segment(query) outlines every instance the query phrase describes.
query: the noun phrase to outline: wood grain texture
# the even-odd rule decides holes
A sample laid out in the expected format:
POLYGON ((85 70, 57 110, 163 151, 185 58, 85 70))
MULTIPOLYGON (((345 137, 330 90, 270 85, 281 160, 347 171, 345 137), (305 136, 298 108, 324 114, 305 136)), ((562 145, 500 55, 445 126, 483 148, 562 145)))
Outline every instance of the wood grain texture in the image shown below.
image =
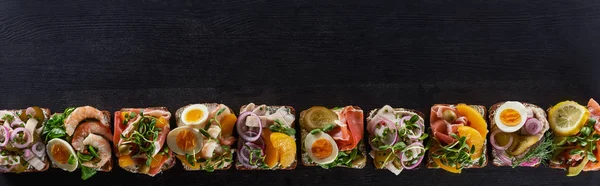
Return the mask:
MULTIPOLYGON (((432 104, 464 102, 489 106, 499 101, 518 100, 546 107, 565 99, 571 99, 584 103, 590 97, 600 98, 599 59, 600 2, 592 0, 503 0, 471 1, 409 0, 403 1, 381 0, 303 0, 161 1, 157 0, 133 1, 107 0, 103 1, 0 0, 0 86, 0 108, 7 109, 39 105, 57 112, 69 106, 92 105, 104 110, 114 111, 124 107, 166 106, 171 111, 187 104, 201 102, 221 102, 234 108, 250 102, 292 106, 302 111, 313 105, 335 106, 356 104, 367 111, 388 104, 394 107, 412 108, 427 113, 432 104)), ((0 185, 31 185, 40 181, 57 183, 66 181, 74 185, 213 185, 226 183, 230 185, 480 185, 599 185, 599 172, 586 172, 574 178, 565 177, 565 172, 544 167, 515 169, 490 166, 453 175, 440 170, 419 169, 396 176, 384 170, 375 170, 370 159, 363 170, 343 169, 324 170, 317 167, 298 166, 294 171, 228 171, 212 173, 182 171, 181 164, 153 178, 129 173, 117 167, 111 173, 100 173, 86 182, 81 182, 79 172, 69 173, 55 169, 41 173, 0 175, 0 185)))

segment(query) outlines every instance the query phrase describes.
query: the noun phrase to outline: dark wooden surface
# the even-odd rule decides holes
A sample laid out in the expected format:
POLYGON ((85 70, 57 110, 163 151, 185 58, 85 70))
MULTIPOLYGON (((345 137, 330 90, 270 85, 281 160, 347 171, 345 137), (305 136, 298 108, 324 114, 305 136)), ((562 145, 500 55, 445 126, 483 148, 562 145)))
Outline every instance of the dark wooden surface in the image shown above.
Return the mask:
MULTIPOLYGON (((368 110, 387 105, 418 109, 428 114, 431 104, 465 102, 489 106, 499 101, 520 100, 546 107, 568 98, 584 103, 591 97, 600 98, 599 60, 600 26, 600 2, 593 0, 467 1, 419 0, 362 1, 358 0, 277 0, 191 1, 179 2, 151 0, 132 2, 117 0, 95 1, 1 0, 0 5, 0 108, 10 109, 38 105, 59 111, 69 106, 90 105, 113 111, 126 107, 167 106, 171 112, 189 103, 206 102, 222 102, 236 109, 248 102, 291 105, 300 111, 314 105, 337 106, 353 104, 368 110)), ((55 169, 41 173, 0 175, 0 185, 24 185, 56 183, 85 185, 385 185, 599 185, 600 173, 584 173, 574 178, 567 178, 563 171, 544 168, 501 168, 490 166, 456 175, 439 170, 422 169, 404 172, 398 176, 383 170, 374 170, 370 159, 364 170, 339 169, 325 170, 320 168, 299 166, 293 171, 266 171, 244 172, 234 170, 212 173, 182 171, 181 164, 153 178, 129 173, 117 167, 111 173, 100 173, 86 182, 79 180, 79 172, 70 173, 55 169)))

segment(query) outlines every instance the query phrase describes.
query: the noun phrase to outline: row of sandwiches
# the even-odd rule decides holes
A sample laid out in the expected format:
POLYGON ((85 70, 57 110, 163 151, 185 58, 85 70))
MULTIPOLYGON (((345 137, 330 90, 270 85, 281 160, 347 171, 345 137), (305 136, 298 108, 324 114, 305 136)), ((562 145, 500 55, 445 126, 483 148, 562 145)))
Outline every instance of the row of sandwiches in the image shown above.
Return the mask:
POLYGON ((134 108, 123 108, 113 114, 90 106, 70 107, 59 113, 51 114, 49 109, 35 106, 16 110, 0 110, 0 173, 40 172, 52 167, 72 172, 80 168, 82 179, 88 179, 99 171, 109 173, 115 164, 130 172, 154 176, 173 167, 178 160, 187 171, 201 170, 207 172, 230 169, 233 165, 239 170, 291 170, 298 166, 296 136, 300 137, 300 155, 303 166, 319 166, 326 169, 336 167, 362 169, 370 156, 376 169, 386 169, 397 175, 403 171, 424 167, 459 173, 464 169, 485 167, 490 161, 496 166, 535 167, 545 163, 550 167, 568 170, 568 176, 574 176, 583 171, 595 171, 600 169, 600 106, 591 98, 586 107, 572 101, 563 101, 545 110, 533 104, 515 101, 508 101, 495 104, 488 109, 483 105, 453 104, 436 104, 431 107, 428 124, 425 124, 426 115, 416 110, 392 107, 388 105, 370 111, 365 119, 362 108, 355 106, 328 108, 321 106, 314 106, 299 113, 300 132, 296 132, 296 112, 293 107, 249 104, 241 106, 237 115, 234 110, 223 104, 213 103, 191 104, 178 109, 175 113, 175 126, 170 125, 171 113, 166 107, 134 108))

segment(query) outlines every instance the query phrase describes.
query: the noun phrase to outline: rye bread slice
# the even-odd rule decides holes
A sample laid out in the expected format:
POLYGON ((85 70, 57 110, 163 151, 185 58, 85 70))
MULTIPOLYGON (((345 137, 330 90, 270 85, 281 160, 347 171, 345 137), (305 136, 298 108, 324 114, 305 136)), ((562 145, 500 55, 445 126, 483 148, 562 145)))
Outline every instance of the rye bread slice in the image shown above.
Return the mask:
MULTIPOLYGON (((112 155, 113 154, 111 151, 111 157, 106 163, 106 164, 101 167, 96 169, 97 171, 106 172, 110 172, 112 169, 113 160, 112 155)), ((105 110, 99 110, 102 112, 102 116, 104 120, 108 121, 109 125, 108 126, 111 131, 113 130, 112 127, 112 125, 110 125, 111 121, 110 112, 105 110)), ((52 167, 55 168, 59 168, 53 163, 52 162, 52 167)), ((60 113, 54 113, 51 117, 56 114, 62 114, 60 113)), ((110 142, 108 143, 114 146, 114 144, 110 142)), ((70 142, 69 143, 70 145, 70 142)), ((112 148, 111 149, 112 151, 112 148)))
MULTIPOLYGON (((22 172, 42 172, 48 170, 51 164, 49 158, 44 152, 44 156, 40 159, 44 162, 45 166, 42 170, 36 170, 33 166, 29 166, 22 172)), ((49 119, 51 111, 47 108, 40 108, 43 112, 44 118, 44 122, 38 124, 39 126, 40 124, 43 129, 45 122, 49 119)), ((0 110, 0 112, 5 111, 16 113, 17 112, 21 113, 26 111, 26 109, 14 109, 12 110, 0 110)), ((31 143, 34 144, 38 142, 43 142, 41 138, 41 134, 38 134, 36 138, 38 140, 31 143)), ((14 171, 6 171, 0 170, 0 173, 14 173, 14 171)))
MULTIPOLYGON (((487 151, 487 135, 483 144, 484 145, 482 155, 483 159, 484 157, 484 162, 481 166, 476 163, 470 166, 466 166, 462 168, 464 169, 477 168, 482 168, 486 166, 487 166, 488 162, 487 151)), ((432 156, 431 151, 428 151, 427 162, 427 168, 432 169, 437 169, 439 168, 433 160, 432 156)), ((482 116, 485 121, 486 115, 486 107, 482 105, 467 105, 469 106, 476 109, 482 116)), ((436 145, 440 145, 435 138, 432 131, 431 127, 427 127, 431 130, 429 136, 431 137, 430 142, 432 146, 436 145)), ((431 107, 436 106, 445 106, 454 107, 457 105, 453 104, 436 104, 431 107)))
MULTIPOLYGON (((189 104, 187 105, 182 107, 177 110, 175 114, 177 127, 184 126, 183 122, 181 121, 181 117, 183 110, 184 110, 188 107, 195 104, 189 104)), ((227 163, 226 162, 222 168, 214 168, 214 170, 227 170, 231 168, 232 167, 232 163, 230 162, 227 163)), ((201 170, 201 168, 195 169, 191 167, 187 166, 187 164, 182 162, 182 167, 183 165, 184 170, 189 171, 196 171, 201 170)), ((220 104, 218 103, 200 103, 198 104, 203 104, 207 106, 209 108, 216 107, 220 104)), ((227 107, 231 113, 236 113, 229 107, 227 107)), ((232 147, 232 158, 234 157, 233 155, 234 151, 232 147)), ((203 163, 201 163, 201 166, 205 164, 203 163)), ((211 112, 211 110, 208 111, 211 112)))
MULTIPOLYGON (((114 113, 114 117, 115 117, 113 128, 117 129, 116 128, 116 126, 120 124, 115 122, 117 122, 117 118, 120 117, 121 113, 133 110, 138 110, 142 109, 146 110, 150 109, 155 110, 160 110, 165 111, 170 113, 166 107, 150 107, 146 108, 123 108, 119 111, 114 113)), ((168 157, 168 158, 161 168, 161 170, 159 173, 167 170, 171 168, 175 165, 175 159, 174 155, 172 155, 168 157)), ((139 167, 130 168, 124 167, 123 167, 119 165, 121 168, 127 171, 134 173, 144 174, 146 173, 139 173, 139 167)), ((115 147, 113 149, 117 158, 120 157, 120 153, 118 149, 118 142, 115 141, 113 146, 115 147)), ((171 118, 167 119, 169 123, 168 125, 170 130, 170 119, 171 118)), ((117 135, 114 131, 112 135, 117 135)), ((168 145, 163 143, 163 147, 168 145)), ((166 143, 166 138, 164 142, 165 143, 166 143)))
MULTIPOLYGON (((419 119, 424 121, 425 115, 421 112, 416 110, 404 108, 393 108, 395 112, 403 112, 408 113, 413 115, 417 115, 421 118, 419 119)), ((374 109, 370 112, 368 117, 366 119, 367 122, 366 126, 368 126, 368 124, 373 118, 377 113, 378 110, 381 109, 381 108, 377 109, 374 109)), ((369 137, 368 140, 370 140, 373 136, 373 135, 369 133, 369 137)), ((419 165, 414 169, 417 169, 421 167, 423 165, 419 165)), ((378 169, 388 169, 384 167, 380 168, 375 168, 378 169)), ((373 152, 377 150, 371 149, 371 152, 373 152)), ((374 166, 375 165, 375 161, 373 161, 374 166)), ((370 158, 374 159, 374 157, 372 157, 370 158)))
MULTIPOLYGON (((547 116, 545 111, 536 105, 529 103, 524 102, 520 102, 528 109, 532 109, 534 117, 541 122, 543 126, 542 130, 542 134, 543 134, 549 130, 549 124, 547 120, 547 116)), ((496 111, 501 105, 506 102, 500 102, 491 106, 488 113, 488 117, 490 125, 489 124, 490 135, 493 130, 496 123, 494 117, 495 117, 496 111)), ((496 153, 501 153, 504 151, 499 151, 493 148, 492 149, 492 163, 496 166, 512 166, 512 164, 505 163, 497 157, 496 158, 496 153)), ((533 165, 525 167, 537 167, 543 162, 539 161, 533 165)), ((538 143, 532 146, 533 148, 538 147, 540 143, 538 143)), ((532 149, 530 147, 525 153, 532 149)))
MULTIPOLYGON (((309 158, 307 153, 303 144, 304 144, 305 137, 309 134, 310 131, 308 131, 301 126, 301 152, 302 162, 304 166, 319 166, 318 164, 313 162, 309 162, 309 158)), ((338 167, 360 169, 364 168, 366 164, 366 160, 367 156, 366 149, 363 138, 361 138, 361 142, 357 145, 358 150, 360 154, 365 161, 360 162, 357 166, 353 167, 343 166, 335 166, 338 167)), ((300 114, 300 120, 302 120, 303 119, 305 114, 308 109, 307 110, 303 110, 300 114)), ((354 108, 358 110, 362 110, 360 107, 356 106, 351 106, 354 108)), ((333 111, 335 109, 329 109, 333 111)), ((359 158, 358 155, 356 160, 359 158)), ((364 118, 364 114, 363 112, 363 116, 364 118)))
MULTIPOLYGON (((294 161, 289 167, 283 168, 278 164, 278 165, 271 169, 258 167, 256 168, 249 168, 242 165, 239 161, 237 157, 235 159, 236 164, 235 165, 237 170, 292 170, 296 168, 297 164, 297 161, 296 156, 297 158, 296 154, 294 157, 294 161)), ((269 114, 271 114, 278 110, 279 108, 284 107, 288 108, 290 110, 290 114, 294 115, 295 118, 296 113, 294 108, 290 106, 272 106, 266 105, 266 109, 269 114)), ((244 109, 245 109, 247 105, 243 105, 240 109, 240 115, 244 109)), ((293 123, 292 121, 291 128, 295 128, 295 119, 293 123)), ((263 130, 271 130, 267 127, 262 129, 263 130)), ((237 141, 241 141, 243 140, 240 136, 237 141)), ((271 140, 269 139, 262 139, 265 140, 271 140)))

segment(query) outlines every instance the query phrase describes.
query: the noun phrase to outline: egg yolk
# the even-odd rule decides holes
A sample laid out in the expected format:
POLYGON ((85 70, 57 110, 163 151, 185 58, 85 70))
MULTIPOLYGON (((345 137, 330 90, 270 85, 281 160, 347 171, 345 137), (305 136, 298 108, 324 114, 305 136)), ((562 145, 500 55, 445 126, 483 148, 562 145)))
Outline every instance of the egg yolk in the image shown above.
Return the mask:
POLYGON ((331 143, 327 140, 323 138, 320 138, 314 142, 311 148, 312 153, 316 158, 321 159, 328 157, 332 154, 333 150, 333 147, 331 143))
POLYGON ((500 114, 500 120, 501 120, 503 124, 510 126, 514 126, 518 125, 521 121, 522 120, 521 116, 519 112, 513 109, 504 109, 500 114))
POLYGON ((63 145, 53 145, 51 149, 52 156, 54 157, 54 160, 62 164, 64 164, 68 163, 68 160, 71 154, 67 148, 63 145))
POLYGON ((181 150, 185 151, 189 150, 195 147, 196 145, 195 135, 191 132, 187 130, 183 130, 177 135, 176 140, 177 145, 181 150))
POLYGON ((194 110, 190 110, 185 116, 185 120, 188 121, 193 122, 197 122, 203 117, 204 113, 201 109, 192 109, 194 110))

